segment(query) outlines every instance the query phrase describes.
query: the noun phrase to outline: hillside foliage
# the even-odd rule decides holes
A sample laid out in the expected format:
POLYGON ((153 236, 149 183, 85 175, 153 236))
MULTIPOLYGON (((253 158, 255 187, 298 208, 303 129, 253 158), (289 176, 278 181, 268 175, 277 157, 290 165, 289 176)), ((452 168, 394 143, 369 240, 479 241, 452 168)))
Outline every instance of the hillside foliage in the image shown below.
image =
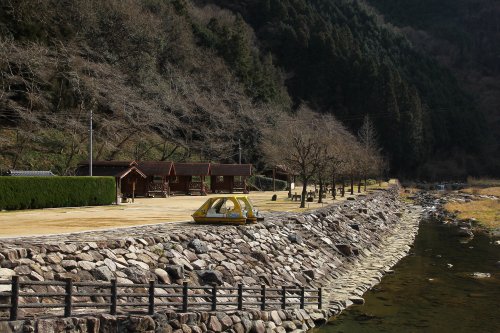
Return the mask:
POLYGON ((94 113, 95 159, 212 160, 226 162, 236 161, 239 140, 243 148, 243 161, 262 167, 266 160, 261 150, 265 145, 265 129, 277 127, 280 117, 292 117, 306 105, 314 111, 335 116, 355 134, 362 125, 366 115, 372 119, 382 153, 387 156, 393 172, 412 177, 438 177, 482 173, 483 162, 480 149, 487 137, 484 122, 473 101, 459 86, 455 78, 446 68, 415 50, 402 34, 381 23, 369 8, 357 1, 297 0, 200 1, 176 0, 44 1, 35 6, 28 0, 2 2, 0 9, 0 168, 21 168, 52 169, 61 174, 71 174, 76 164, 87 156, 89 113, 94 113))

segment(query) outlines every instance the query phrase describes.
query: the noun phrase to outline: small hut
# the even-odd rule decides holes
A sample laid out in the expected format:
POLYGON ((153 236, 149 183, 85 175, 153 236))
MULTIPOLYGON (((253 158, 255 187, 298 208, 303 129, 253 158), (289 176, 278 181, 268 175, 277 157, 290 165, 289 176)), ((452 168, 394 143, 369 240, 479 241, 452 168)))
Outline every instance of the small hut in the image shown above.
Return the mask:
POLYGON ((273 179, 273 191, 275 191, 275 179, 286 181, 288 185, 289 195, 291 195, 291 190, 295 188, 296 176, 299 174, 285 165, 275 165, 273 168, 264 172, 265 176, 273 179))
POLYGON ((205 196, 207 193, 207 188, 205 181, 210 174, 210 163, 174 163, 173 170, 173 176, 170 177, 170 192, 178 192, 187 194, 198 193, 205 196))
POLYGON ((146 183, 143 195, 151 197, 159 196, 166 197, 170 194, 170 188, 169 183, 170 177, 174 175, 173 163, 164 161, 142 161, 137 164, 139 168, 146 176, 146 183))
MULTIPOLYGON (((146 176, 138 167, 137 162, 133 161, 94 161, 92 167, 92 172, 93 176, 111 176, 115 178, 116 184, 116 191, 117 197, 130 197, 134 198, 137 194, 145 193, 146 176)), ((75 173, 78 176, 89 176, 89 162, 84 162, 79 164, 75 173)))
POLYGON ((247 179, 252 173, 252 164, 211 164, 210 174, 211 172, 211 191, 214 193, 232 193, 237 192, 248 193, 247 185, 246 183, 247 179))

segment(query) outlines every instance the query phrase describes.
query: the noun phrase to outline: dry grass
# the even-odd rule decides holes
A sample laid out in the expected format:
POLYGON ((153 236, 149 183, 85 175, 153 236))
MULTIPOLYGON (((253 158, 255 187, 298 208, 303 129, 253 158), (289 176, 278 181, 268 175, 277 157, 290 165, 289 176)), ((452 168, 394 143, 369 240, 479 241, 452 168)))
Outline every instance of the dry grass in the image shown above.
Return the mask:
POLYGON ((500 179, 480 178, 468 177, 467 180, 468 185, 473 186, 500 186, 500 179))
POLYGON ((500 200, 485 199, 463 203, 447 203, 444 208, 452 212, 458 211, 458 217, 462 219, 472 218, 476 219, 479 223, 485 227, 490 228, 500 228, 500 200))
POLYGON ((495 196, 500 197, 500 185, 495 187, 480 188, 474 187, 465 189, 461 191, 461 192, 479 195, 491 195, 495 196))
MULTIPOLYGON (((133 203, 105 206, 66 208, 57 208, 0 212, 0 237, 9 237, 48 234, 56 234, 101 229, 151 224, 169 222, 192 220, 191 214, 205 202, 207 196, 174 196, 167 198, 139 198, 133 203)), ((251 192, 249 196, 258 210, 264 212, 279 211, 302 212, 319 208, 334 203, 329 194, 323 205, 316 202, 306 203, 306 208, 299 208, 299 202, 288 200, 286 191, 269 192, 251 192), (277 193, 278 201, 270 201, 273 193, 277 193)), ((368 191, 380 188, 377 185, 368 186, 368 191)), ((346 200, 349 195, 346 190, 346 198, 337 197, 337 201, 346 200)), ((294 192, 300 193, 302 188, 298 187, 294 192)), ((383 183, 381 188, 386 188, 388 183, 383 183)))

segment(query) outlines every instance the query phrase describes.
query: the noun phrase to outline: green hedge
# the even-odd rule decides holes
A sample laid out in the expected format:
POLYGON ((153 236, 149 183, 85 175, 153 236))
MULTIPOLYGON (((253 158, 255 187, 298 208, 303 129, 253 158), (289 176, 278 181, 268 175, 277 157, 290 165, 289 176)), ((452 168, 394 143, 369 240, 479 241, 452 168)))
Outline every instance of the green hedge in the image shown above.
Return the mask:
MULTIPOLYGON (((257 187, 258 189, 266 191, 272 191, 273 189, 273 182, 272 178, 270 178, 262 176, 253 176, 249 178, 249 183, 257 187)), ((287 189, 288 185, 286 181, 276 179, 276 190, 278 191, 282 191, 287 189)))
POLYGON ((113 203, 116 199, 115 182, 114 177, 24 177, 4 176, 0 178, 0 209, 14 210, 25 209, 31 209, 55 207, 72 207, 94 205, 107 205, 113 203))

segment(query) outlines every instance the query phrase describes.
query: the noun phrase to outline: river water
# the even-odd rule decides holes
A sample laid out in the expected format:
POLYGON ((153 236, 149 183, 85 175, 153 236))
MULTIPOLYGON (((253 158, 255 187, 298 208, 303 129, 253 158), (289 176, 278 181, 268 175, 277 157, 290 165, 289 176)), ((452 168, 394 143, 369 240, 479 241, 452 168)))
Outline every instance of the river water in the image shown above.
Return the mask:
POLYGON ((394 273, 384 277, 379 285, 364 295, 366 304, 357 306, 353 306, 321 328, 314 330, 314 333, 389 332, 437 332, 441 333, 452 332, 485 332, 500 333, 500 269, 496 264, 500 259, 500 245, 495 245, 494 240, 483 234, 476 234, 474 238, 466 243, 456 236, 456 227, 423 221, 420 226, 420 230, 410 255, 399 262, 394 268, 394 273), (475 272, 490 273, 490 278, 475 278, 470 275, 475 272))

